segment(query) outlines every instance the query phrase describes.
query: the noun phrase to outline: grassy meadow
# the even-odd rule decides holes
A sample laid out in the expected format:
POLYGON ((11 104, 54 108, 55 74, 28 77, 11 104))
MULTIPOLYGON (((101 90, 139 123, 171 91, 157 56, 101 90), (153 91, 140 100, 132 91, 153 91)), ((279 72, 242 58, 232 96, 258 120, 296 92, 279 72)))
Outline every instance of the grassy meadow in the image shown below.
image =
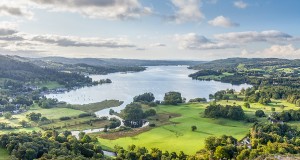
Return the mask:
MULTIPOLYGON (((143 146, 149 148, 159 148, 163 150, 174 151, 183 151, 188 154, 193 154, 204 147, 204 141, 207 137, 212 136, 231 135, 239 140, 246 136, 253 123, 247 123, 243 121, 237 121, 221 118, 217 119, 207 118, 203 118, 203 113, 208 103, 192 103, 188 104, 182 104, 177 106, 167 105, 160 105, 155 108, 158 114, 170 114, 174 113, 180 115, 180 116, 168 119, 171 122, 166 125, 161 125, 154 127, 150 130, 137 135, 119 138, 114 140, 99 138, 100 143, 112 149, 116 144, 125 148, 129 145, 135 144, 137 146, 143 146), (194 125, 198 128, 193 132, 190 127, 194 125)), ((293 104, 283 101, 272 100, 272 102, 268 105, 264 105, 257 103, 251 103, 249 108, 242 107, 247 117, 255 117, 255 111, 259 109, 263 110, 267 115, 271 113, 271 108, 275 108, 276 112, 281 112, 282 110, 297 109, 293 104), (280 107, 284 104, 284 108, 280 107)), ((242 101, 229 100, 229 101, 224 100, 216 103, 223 105, 232 105, 234 104, 243 106, 244 102, 242 101)), ((266 117, 258 118, 259 121, 267 121, 266 117)), ((289 123, 299 127, 298 123, 289 123)))
POLYGON ((209 136, 220 136, 224 134, 231 135, 239 139, 243 138, 249 130, 250 124, 242 122, 229 120, 225 119, 217 119, 203 118, 201 113, 204 111, 206 104, 201 104, 184 104, 176 106, 165 106, 161 105, 156 108, 158 113, 176 113, 182 115, 179 117, 171 118, 170 121, 174 124, 160 126, 148 131, 133 137, 126 137, 113 140, 99 139, 100 143, 111 148, 112 148, 116 145, 126 147, 129 145, 134 144, 137 146, 144 146, 148 148, 152 148, 156 147, 163 150, 174 151, 183 151, 188 154, 192 154, 204 147, 204 140, 209 136), (197 126, 197 130, 193 132, 190 127, 194 125, 197 126))

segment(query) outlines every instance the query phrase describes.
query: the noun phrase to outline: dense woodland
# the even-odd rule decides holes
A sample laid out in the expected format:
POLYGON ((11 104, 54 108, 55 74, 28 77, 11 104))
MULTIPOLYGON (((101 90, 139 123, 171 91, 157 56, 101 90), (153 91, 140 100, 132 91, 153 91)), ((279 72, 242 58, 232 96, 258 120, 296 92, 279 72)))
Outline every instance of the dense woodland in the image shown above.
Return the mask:
POLYGON ((11 155, 11 159, 21 159, 25 160, 40 159, 75 159, 79 160, 86 159, 99 159, 104 157, 103 152, 101 146, 97 144, 98 140, 89 136, 81 133, 79 139, 74 138, 76 137, 71 136, 71 132, 65 131, 67 132, 59 133, 54 130, 42 133, 38 132, 26 133, 23 132, 19 133, 13 133, 0 135, 0 148, 6 148, 10 155, 11 155))
POLYGON ((16 88, 21 87, 22 84, 29 83, 55 81, 62 85, 63 85, 67 88, 69 88, 77 86, 82 86, 87 84, 92 83, 92 79, 88 77, 74 73, 71 73, 61 72, 57 70, 47 68, 43 68, 34 64, 27 62, 20 61, 4 56, 0 56, 0 78, 7 79, 9 79, 4 82, 3 87, 6 88, 16 88))
MULTIPOLYGON (((190 75, 193 79, 204 80, 215 80, 235 84, 240 84, 245 83, 252 84, 253 87, 242 91, 245 96, 245 101, 248 101, 252 103, 257 102, 264 104, 268 104, 272 101, 269 99, 283 99, 300 107, 300 60, 289 60, 272 58, 262 59, 256 58, 252 59, 240 58, 228 58, 230 59, 217 60, 206 63, 201 64, 193 67, 193 69, 198 69, 199 71, 195 73, 190 75)), ((218 98, 216 94, 214 98, 219 99, 223 99, 224 97, 218 98)))

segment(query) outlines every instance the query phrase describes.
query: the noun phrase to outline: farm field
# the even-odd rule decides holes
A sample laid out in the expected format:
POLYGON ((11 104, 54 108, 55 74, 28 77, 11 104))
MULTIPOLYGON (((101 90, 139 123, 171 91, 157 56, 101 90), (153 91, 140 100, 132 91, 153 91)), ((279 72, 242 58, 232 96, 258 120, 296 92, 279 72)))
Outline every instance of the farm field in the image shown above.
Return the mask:
MULTIPOLYGON (((172 124, 159 126, 143 133, 132 137, 124 137, 113 140, 99 138, 100 143, 105 146, 112 148, 117 145, 127 148, 126 147, 133 144, 137 146, 149 148, 159 148, 163 150, 174 151, 183 151, 188 154, 193 154, 203 148, 204 148, 204 141, 207 137, 212 136, 231 135, 239 140, 245 137, 252 125, 252 123, 247 123, 243 121, 235 121, 221 118, 217 119, 207 118, 203 118, 203 113, 206 107, 209 103, 191 103, 189 104, 182 104, 177 106, 167 105, 160 105, 156 107, 156 111, 161 114, 172 113, 182 115, 180 116, 169 119, 172 124), (190 126, 196 126, 197 130, 193 132, 190 126)), ((249 108, 242 107, 247 117, 255 117, 255 111, 259 109, 263 110, 267 115, 271 113, 271 108, 275 108, 279 113, 283 110, 297 109, 294 105, 285 101, 273 100, 269 105, 264 105, 257 103, 250 103, 251 107, 249 108), (284 104, 284 108, 280 107, 284 104)), ((217 102, 217 104, 226 105, 232 105, 234 104, 243 106, 244 102, 243 101, 229 100, 228 103, 225 99, 217 102)), ((264 116, 263 118, 256 118, 262 122, 267 122, 267 120, 264 116)), ((300 127, 297 123, 289 123, 295 126, 300 127)))
POLYGON ((206 105, 197 103, 198 104, 184 104, 176 106, 159 106, 156 108, 158 113, 176 113, 182 115, 179 117, 169 119, 173 124, 158 127, 146 132, 133 137, 129 137, 121 138, 114 140, 99 139, 100 143, 108 147, 112 148, 116 145, 126 147, 129 145, 134 144, 137 146, 144 146, 148 148, 152 148, 154 147, 159 148, 163 150, 174 151, 183 151, 188 154, 193 154, 204 147, 204 141, 206 137, 213 136, 220 136, 225 134, 234 136, 239 139, 243 138, 249 130, 251 124, 243 122, 229 120, 220 118, 221 119, 216 119, 204 118, 198 113, 203 113, 206 105), (193 132, 190 127, 194 125, 197 126, 197 130, 193 132))

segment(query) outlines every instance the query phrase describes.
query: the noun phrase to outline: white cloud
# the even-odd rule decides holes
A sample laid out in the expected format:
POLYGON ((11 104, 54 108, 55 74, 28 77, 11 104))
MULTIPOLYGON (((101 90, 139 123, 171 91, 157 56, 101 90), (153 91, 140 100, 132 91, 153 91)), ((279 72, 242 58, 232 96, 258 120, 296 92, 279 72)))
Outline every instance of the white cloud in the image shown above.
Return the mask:
POLYGON ((151 46, 149 47, 165 47, 166 45, 167 44, 159 43, 154 43, 149 45, 151 46))
POLYGON ((127 38, 111 38, 89 37, 63 36, 57 35, 34 35, 20 32, 14 28, 6 26, 7 27, 1 26, 0 22, 0 42, 2 49, 9 51, 20 51, 18 50, 25 51, 25 50, 32 51, 50 51, 52 46, 63 47, 85 47, 108 48, 114 49, 118 48, 133 48, 137 46, 129 42, 127 38))
POLYGON ((214 42, 203 36, 199 35, 198 35, 195 33, 187 33, 189 34, 179 35, 175 35, 175 39, 178 43, 179 45, 179 49, 184 49, 199 50, 214 49, 218 49, 233 48, 237 46, 223 42, 214 42))
POLYGON ((32 19, 33 17, 33 12, 31 12, 28 8, 28 4, 25 3, 24 0, 15 0, 17 1, 9 0, 2 0, 0 3, 0 16, 5 16, 20 17, 24 17, 28 19, 32 19))
POLYGON ((225 17, 221 15, 222 16, 219 16, 215 18, 212 20, 208 21, 209 24, 213 26, 224 27, 235 27, 240 25, 237 23, 231 22, 231 20, 230 19, 225 17))
POLYGON ((218 34, 214 36, 217 40, 224 41, 228 41, 232 43, 241 43, 256 42, 260 42, 279 43, 285 43, 288 41, 292 41, 296 39, 294 38, 290 35, 289 34, 274 30, 268 30, 266 31, 259 32, 255 31, 237 32, 226 33, 222 34, 218 34))
POLYGON ((280 58, 291 59, 298 58, 299 60, 300 56, 300 50, 299 48, 295 48, 292 44, 287 44, 289 45, 273 45, 269 48, 267 48, 261 51, 257 51, 252 53, 250 53, 246 50, 244 50, 242 51, 242 55, 247 57, 270 57, 275 58, 273 57, 280 58))
POLYGON ((109 20, 122 19, 127 19, 138 18, 144 15, 150 14, 152 12, 150 8, 144 7, 140 4, 138 0, 27 0, 35 3, 38 7, 45 8, 52 11, 60 11, 65 12, 63 11, 78 13, 90 18, 111 19, 109 20))
POLYGON ((17 31, 15 29, 0 27, 0 37, 7 36, 9 36, 15 33, 17 33, 17 31))
POLYGON ((242 1, 235 1, 234 4, 235 7, 242 9, 246 8, 248 5, 248 4, 242 1))
MULTIPOLYGON (((248 43, 262 42, 266 42, 272 44, 284 44, 293 42, 300 41, 300 39, 298 38, 293 37, 288 34, 278 31, 273 30, 269 30, 267 31, 257 32, 253 31, 243 32, 234 32, 214 35, 214 39, 209 39, 204 36, 193 33, 183 34, 181 35, 177 34, 174 39, 178 42, 178 45, 179 49, 201 50, 210 49, 221 49, 241 47, 250 44, 248 43)), ((244 54, 246 53, 245 51, 244 54)))
POLYGON ((41 43, 51 44, 63 47, 99 47, 116 48, 120 48, 135 47, 135 45, 130 44, 126 39, 122 38, 116 38, 118 39, 113 38, 107 39, 99 38, 93 37, 95 38, 86 38, 70 36, 49 35, 48 35, 40 35, 36 36, 33 36, 32 39, 34 41, 43 42, 41 43))
POLYGON ((192 22, 199 22, 205 18, 204 14, 200 11, 201 0, 171 0, 172 4, 176 7, 177 10, 175 14, 169 18, 177 23, 192 22))

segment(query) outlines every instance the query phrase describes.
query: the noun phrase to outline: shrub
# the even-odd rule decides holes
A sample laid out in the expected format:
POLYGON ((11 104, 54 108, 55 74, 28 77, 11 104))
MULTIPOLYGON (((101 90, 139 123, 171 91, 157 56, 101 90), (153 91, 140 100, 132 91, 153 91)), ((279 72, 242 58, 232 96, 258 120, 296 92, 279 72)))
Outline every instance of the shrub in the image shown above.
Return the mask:
POLYGON ((91 114, 89 113, 82 113, 78 115, 78 118, 81 118, 91 116, 91 114))
POLYGON ((265 115, 264 111, 260 110, 258 110, 255 112, 255 116, 260 117, 264 117, 265 115))
POLYGON ((255 118, 246 118, 246 122, 251 123, 257 122, 259 121, 255 118))
POLYGON ((192 131, 196 131, 197 129, 197 127, 195 126, 191 126, 192 131))
POLYGON ((247 102, 242 105, 246 108, 250 108, 250 104, 247 102))
POLYGON ((148 125, 151 127, 155 127, 157 125, 153 123, 148 125))
POLYGON ((70 120, 72 118, 70 117, 63 117, 59 118, 61 121, 70 120))

